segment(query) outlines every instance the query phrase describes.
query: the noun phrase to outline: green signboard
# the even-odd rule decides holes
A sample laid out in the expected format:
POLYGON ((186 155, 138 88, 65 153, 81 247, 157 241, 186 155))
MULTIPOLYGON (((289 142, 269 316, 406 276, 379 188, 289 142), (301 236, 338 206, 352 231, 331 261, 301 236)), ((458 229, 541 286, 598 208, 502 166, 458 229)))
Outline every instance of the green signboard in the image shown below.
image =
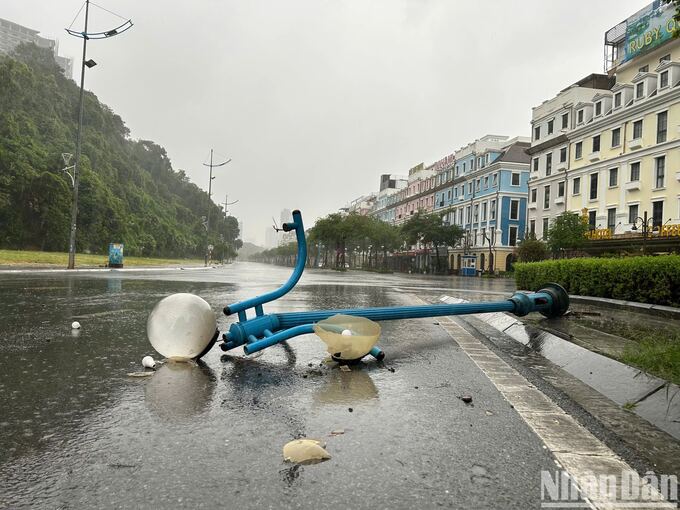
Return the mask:
POLYGON ((623 57, 619 63, 623 63, 659 47, 673 38, 673 32, 679 28, 677 23, 674 19, 675 9, 673 5, 664 3, 660 0, 656 0, 626 20, 626 37, 623 57))

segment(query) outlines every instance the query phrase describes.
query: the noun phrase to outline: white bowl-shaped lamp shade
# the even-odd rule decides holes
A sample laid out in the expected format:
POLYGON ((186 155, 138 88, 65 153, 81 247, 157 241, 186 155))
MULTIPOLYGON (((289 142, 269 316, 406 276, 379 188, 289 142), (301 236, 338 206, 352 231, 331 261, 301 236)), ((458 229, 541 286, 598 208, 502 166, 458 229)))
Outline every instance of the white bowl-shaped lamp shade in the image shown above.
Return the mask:
POLYGON ((314 324, 314 331, 327 345, 329 354, 339 360, 354 360, 359 359, 368 354, 379 338, 381 330, 380 325, 366 318, 338 314, 314 324))
POLYGON ((164 357, 174 359, 191 359, 197 357, 208 345, 216 331, 216 317, 209 304, 201 298, 193 294, 187 293, 177 293, 163 299, 154 307, 147 321, 147 332, 149 340, 153 348, 164 357))

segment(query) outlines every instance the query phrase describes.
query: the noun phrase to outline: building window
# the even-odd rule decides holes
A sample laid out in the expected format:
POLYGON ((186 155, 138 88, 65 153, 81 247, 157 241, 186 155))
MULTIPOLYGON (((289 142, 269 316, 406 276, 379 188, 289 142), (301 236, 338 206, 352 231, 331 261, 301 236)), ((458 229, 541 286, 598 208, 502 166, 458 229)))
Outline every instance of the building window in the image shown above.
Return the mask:
POLYGON ((462 165, 462 168, 464 174, 466 170, 466 164, 465 161, 462 165))
POLYGON ((611 147, 618 147, 620 144, 620 128, 617 128, 612 130, 612 138, 611 147))
POLYGON ((609 187, 616 187, 618 184, 618 168, 613 168, 609 169, 609 187))
POLYGON ((649 71, 649 67, 650 66, 646 65, 639 68, 639 73, 647 73, 649 71))
POLYGON ((597 199, 598 195, 598 180, 599 174, 597 173, 592 173, 594 174, 590 174, 590 183, 589 196, 590 200, 594 200, 597 199))
POLYGON ((531 203, 536 203, 537 199, 537 188, 532 188, 531 191, 530 198, 531 196, 531 203))
POLYGON ((621 106, 622 97, 622 93, 620 92, 619 92, 614 95, 614 107, 617 108, 621 106))
POLYGON ((542 222, 543 224, 543 238, 547 238, 549 233, 549 218, 543 218, 542 222))
POLYGON ((513 220, 518 220, 519 218, 519 200, 511 200, 510 203, 510 219, 513 220))
POLYGON ((613 234, 616 227, 616 208, 610 208, 607 212, 607 228, 609 228, 613 234))
POLYGON ((665 179, 665 156, 655 158, 655 188, 663 188, 665 179))
POLYGON ((535 229, 536 221, 535 219, 531 219, 529 223, 529 229, 530 235, 535 236, 535 229))
POLYGON ((482 205, 482 221, 486 221, 487 217, 487 202, 484 202, 482 205))
POLYGON ((629 214, 628 223, 633 225, 636 223, 638 216, 638 211, 639 207, 636 203, 635 205, 630 205, 629 208, 629 214))
POLYGON ((594 210, 588 212, 588 221, 590 229, 595 229, 596 227, 596 211, 594 210))
POLYGON ((488 189, 489 185, 489 179, 488 175, 484 177, 484 189, 488 189))
POLYGON ((663 223, 663 201, 657 201, 652 203, 652 218, 654 227, 660 227, 663 223))
POLYGON ((519 186, 520 184, 520 173, 516 172, 512 172, 511 177, 511 185, 514 186, 519 186))
POLYGON ((567 158, 567 149, 568 148, 564 147, 560 149, 560 159, 559 157, 560 163, 562 163, 566 162, 567 158))
POLYGON ((582 142, 577 142, 575 145, 575 159, 577 160, 582 158, 582 142))
POLYGON ((539 140, 540 138, 540 126, 536 126, 534 129, 534 138, 535 140, 539 140))
POLYGON ((533 161, 533 170, 534 172, 538 172, 539 166, 539 158, 534 158, 533 161))
POLYGON ((671 55, 669 54, 665 54, 667 55, 662 56, 659 60, 660 63, 666 61, 670 61, 671 59, 671 55))
POLYGON ((639 120, 634 122, 633 125, 633 139, 638 139, 642 137, 643 124, 643 120, 641 119, 639 120))
POLYGON ((657 133, 656 142, 659 143, 665 142, 667 138, 667 122, 668 112, 665 111, 658 114, 657 117, 657 133))
POLYGON ((497 185, 498 181, 498 173, 494 173, 492 176, 492 186, 494 187, 497 185))
POLYGON ((584 111, 585 110, 581 109, 577 112, 577 123, 579 124, 583 123, 584 119, 584 111))
POLYGON ((454 194, 454 198, 458 198, 458 188, 456 187, 453 188, 454 194))
POLYGON ((546 154, 546 170, 545 174, 546 176, 550 176, 552 172, 552 152, 546 154))
POLYGON ((548 121, 547 126, 547 133, 548 135, 553 134, 554 128, 554 119, 552 119, 548 121))
POLYGON ((668 86, 669 82, 669 73, 667 70, 660 73, 659 82, 659 88, 664 88, 668 86))
POLYGON ((476 191, 480 191, 481 187, 481 179, 477 179, 476 182, 476 191))
POLYGON ((517 237, 518 227, 516 226, 510 226, 509 229, 509 246, 516 246, 517 241, 517 237))
POLYGON ((644 82, 639 82, 636 86, 636 99, 640 99, 644 97, 644 82))
POLYGON ((602 111, 602 101, 599 101, 595 103, 595 115, 597 116, 601 115, 602 111))
POLYGON ((475 204, 474 207, 473 220, 476 224, 479 220, 479 204, 475 204))
POLYGON ((560 181, 558 184, 558 197, 564 197, 565 185, 564 181, 560 181))
POLYGON ((581 179, 580 177, 576 177, 573 181, 573 195, 579 195, 580 193, 580 183, 581 179))
POLYGON ((472 193, 472 182, 469 182, 468 185, 468 194, 471 195, 472 193))
POLYGON ((561 125, 562 129, 568 129, 568 123, 569 115, 568 113, 564 113, 561 118, 562 119, 562 123, 561 125))
POLYGON ((549 209, 550 205, 550 185, 548 185, 544 187, 544 203, 543 208, 545 209, 549 209))
POLYGON ((630 181, 638 181, 640 177, 640 162, 635 162, 630 164, 630 181))
POLYGON ((592 137, 592 153, 596 153, 600 151, 600 135, 599 135, 592 137))
POLYGON ((496 200, 492 200, 491 202, 490 213, 490 218, 492 221, 496 219, 496 200))

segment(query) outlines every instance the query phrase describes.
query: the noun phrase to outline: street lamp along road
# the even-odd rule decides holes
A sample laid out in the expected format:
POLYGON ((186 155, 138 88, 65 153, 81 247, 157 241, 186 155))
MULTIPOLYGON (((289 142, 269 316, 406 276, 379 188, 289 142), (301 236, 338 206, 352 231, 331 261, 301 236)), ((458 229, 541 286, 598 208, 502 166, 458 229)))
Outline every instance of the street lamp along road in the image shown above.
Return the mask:
POLYGON ((83 39, 83 45, 79 99, 78 106, 78 123, 75 161, 73 167, 73 174, 68 173, 72 180, 73 188, 73 196, 71 216, 68 269, 75 269, 75 255, 78 203, 78 197, 83 119, 83 106, 84 88, 85 68, 92 68, 97 64, 93 59, 86 60, 87 41, 91 39, 100 39, 109 38, 124 32, 133 26, 132 21, 124 18, 88 0, 83 4, 69 27, 65 29, 68 34, 83 39), (125 20, 123 24, 104 32, 88 32, 89 10, 90 4, 125 20), (84 7, 85 9, 84 29, 81 33, 71 28, 84 7))
POLYGON ((215 164, 213 162, 213 148, 210 151, 210 164, 203 163, 203 165, 209 167, 210 169, 209 187, 208 194, 209 203, 208 204, 208 210, 206 218, 205 227, 206 230, 205 237, 206 250, 205 255, 205 267, 207 267, 212 247, 208 243, 209 239, 210 217, 211 204, 212 184, 212 180, 216 177, 213 177, 212 172, 213 168, 220 167, 225 165, 231 162, 231 158, 223 162, 215 164))

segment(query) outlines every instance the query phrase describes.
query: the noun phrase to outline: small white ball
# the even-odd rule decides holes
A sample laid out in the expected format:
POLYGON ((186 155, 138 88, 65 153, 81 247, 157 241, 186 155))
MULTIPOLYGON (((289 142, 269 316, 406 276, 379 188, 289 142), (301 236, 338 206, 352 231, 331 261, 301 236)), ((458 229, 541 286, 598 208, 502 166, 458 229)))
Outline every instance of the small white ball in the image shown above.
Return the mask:
POLYGON ((74 321, 71 326, 73 330, 74 329, 79 329, 81 328, 81 324, 77 321, 74 321))
POLYGON ((341 334, 344 336, 352 336, 352 334, 351 330, 347 329, 344 329, 341 334))
POLYGON ((143 367, 148 368, 155 368, 156 363, 154 359, 150 356, 146 355, 148 356, 143 357, 142 362, 143 367))

